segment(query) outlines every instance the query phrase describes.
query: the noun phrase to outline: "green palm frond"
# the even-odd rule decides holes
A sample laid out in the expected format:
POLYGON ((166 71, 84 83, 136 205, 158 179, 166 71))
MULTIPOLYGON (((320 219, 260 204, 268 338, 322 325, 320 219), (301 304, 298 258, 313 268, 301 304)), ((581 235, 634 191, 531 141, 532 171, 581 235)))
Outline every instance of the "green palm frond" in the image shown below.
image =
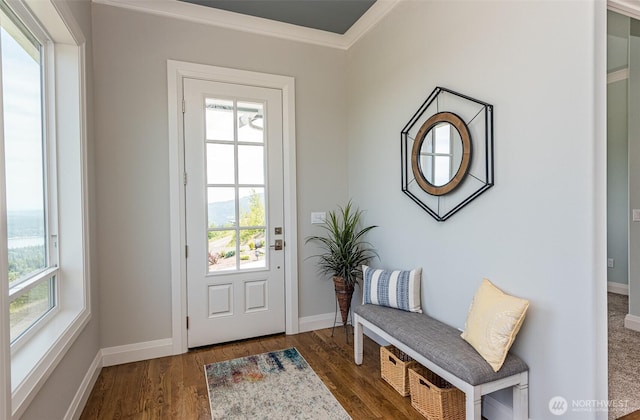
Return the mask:
POLYGON ((362 276, 362 265, 366 263, 373 258, 378 256, 371 244, 363 239, 364 235, 377 226, 370 226, 360 229, 359 227, 363 212, 357 208, 353 209, 351 201, 344 208, 340 207, 335 211, 330 211, 324 223, 321 227, 325 230, 326 236, 311 236, 306 238, 305 243, 314 242, 318 243, 323 252, 312 256, 319 258, 319 270, 323 273, 344 278, 347 285, 355 285, 362 276))

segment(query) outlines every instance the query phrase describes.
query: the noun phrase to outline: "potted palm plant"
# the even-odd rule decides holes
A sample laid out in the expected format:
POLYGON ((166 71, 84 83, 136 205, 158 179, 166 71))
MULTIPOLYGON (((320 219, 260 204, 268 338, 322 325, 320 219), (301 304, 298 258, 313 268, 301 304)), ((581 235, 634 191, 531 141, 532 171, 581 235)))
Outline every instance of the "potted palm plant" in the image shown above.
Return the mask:
POLYGON ((338 210, 330 211, 322 226, 327 236, 313 236, 307 237, 305 243, 314 242, 320 245, 322 252, 311 257, 319 257, 318 267, 323 274, 330 274, 333 278, 334 286, 340 309, 343 325, 346 325, 350 308, 354 287, 362 277, 362 265, 366 263, 377 254, 369 242, 364 240, 364 235, 377 226, 359 227, 363 212, 357 208, 353 209, 351 200, 344 208, 339 206, 338 210))

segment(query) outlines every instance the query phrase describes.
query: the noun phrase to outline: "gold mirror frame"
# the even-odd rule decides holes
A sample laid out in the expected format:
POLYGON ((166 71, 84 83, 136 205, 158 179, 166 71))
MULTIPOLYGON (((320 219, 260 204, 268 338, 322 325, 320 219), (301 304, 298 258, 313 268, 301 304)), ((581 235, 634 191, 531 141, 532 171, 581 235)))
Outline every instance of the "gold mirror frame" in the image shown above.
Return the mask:
POLYGON ((451 112, 439 112, 430 117, 421 127, 417 135, 412 149, 411 160, 412 171, 417 182, 423 190, 432 195, 437 196, 445 195, 455 189, 461 183, 468 171, 471 159, 471 137, 468 128, 462 119, 457 115, 451 112), (436 186, 430 183, 425 177, 420 167, 420 152, 426 136, 428 132, 438 124, 444 122, 451 124, 459 132, 462 143, 462 157, 460 165, 456 173, 449 182, 441 186, 436 186))

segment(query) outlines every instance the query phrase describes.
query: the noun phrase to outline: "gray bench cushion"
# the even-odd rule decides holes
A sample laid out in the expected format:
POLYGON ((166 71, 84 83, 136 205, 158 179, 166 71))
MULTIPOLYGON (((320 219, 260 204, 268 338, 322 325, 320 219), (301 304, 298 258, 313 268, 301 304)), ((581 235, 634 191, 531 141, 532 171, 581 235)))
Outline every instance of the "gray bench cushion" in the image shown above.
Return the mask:
POLYGON ((527 366, 519 357, 509 353, 502 367, 498 372, 494 372, 490 365, 479 355, 474 348, 461 338, 458 330, 424 314, 407 312, 395 309, 376 305, 368 304, 355 308, 355 313, 372 323, 410 348, 416 351, 435 364, 471 385, 480 385, 529 370, 527 366))

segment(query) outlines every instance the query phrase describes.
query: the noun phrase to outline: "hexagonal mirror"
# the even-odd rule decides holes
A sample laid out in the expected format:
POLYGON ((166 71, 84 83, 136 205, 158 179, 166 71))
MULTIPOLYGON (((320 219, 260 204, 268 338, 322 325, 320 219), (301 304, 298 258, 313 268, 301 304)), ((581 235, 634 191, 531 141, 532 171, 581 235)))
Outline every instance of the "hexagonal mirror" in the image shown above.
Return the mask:
POLYGON ((446 220, 493 185, 493 107, 488 104, 441 87, 437 87, 409 121, 401 133, 402 169, 402 190, 418 204, 438 221, 446 220))

